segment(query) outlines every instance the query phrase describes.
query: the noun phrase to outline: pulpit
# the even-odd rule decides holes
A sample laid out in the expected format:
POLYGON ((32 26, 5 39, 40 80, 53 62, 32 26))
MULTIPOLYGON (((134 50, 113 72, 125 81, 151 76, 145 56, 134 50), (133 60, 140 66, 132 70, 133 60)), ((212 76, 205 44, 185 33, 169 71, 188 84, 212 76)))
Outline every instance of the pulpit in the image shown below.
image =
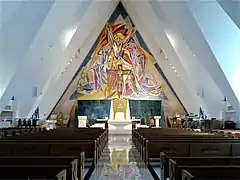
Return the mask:
POLYGON ((78 116, 78 128, 87 127, 87 116, 78 116))
POLYGON ((156 127, 159 127, 160 122, 159 124, 161 117, 162 116, 154 116, 155 120, 156 124, 155 122, 156 127))

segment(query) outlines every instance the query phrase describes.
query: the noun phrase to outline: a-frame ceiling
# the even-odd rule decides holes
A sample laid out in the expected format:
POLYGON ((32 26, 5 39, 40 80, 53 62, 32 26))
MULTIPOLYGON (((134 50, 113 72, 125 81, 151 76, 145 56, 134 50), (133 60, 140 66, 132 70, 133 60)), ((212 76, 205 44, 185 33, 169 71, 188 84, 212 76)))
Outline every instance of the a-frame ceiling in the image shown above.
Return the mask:
MULTIPOLYGON (((29 116, 38 106, 40 110, 40 117, 46 117, 50 112, 59 99, 85 57, 107 21, 119 2, 114 0, 110 1, 48 1, 41 3, 25 1, 21 4, 10 14, 1 27, 1 42, 8 42, 6 43, 1 43, 1 70, 5 76, 1 75, 0 110, 2 110, 13 95, 18 102, 18 115, 24 117, 29 116), (37 97, 33 97, 33 89, 36 86, 38 90, 37 97)), ((211 117, 218 117, 221 109, 221 101, 225 95, 231 104, 235 109, 239 109, 239 103, 224 75, 218 64, 216 59, 212 51, 204 37, 186 2, 139 1, 133 1, 123 0, 122 3, 134 23, 138 29, 147 45, 150 50, 175 91, 188 112, 198 113, 199 107, 203 107, 206 113, 211 117), (173 65, 177 71, 179 76, 172 69, 173 65)))

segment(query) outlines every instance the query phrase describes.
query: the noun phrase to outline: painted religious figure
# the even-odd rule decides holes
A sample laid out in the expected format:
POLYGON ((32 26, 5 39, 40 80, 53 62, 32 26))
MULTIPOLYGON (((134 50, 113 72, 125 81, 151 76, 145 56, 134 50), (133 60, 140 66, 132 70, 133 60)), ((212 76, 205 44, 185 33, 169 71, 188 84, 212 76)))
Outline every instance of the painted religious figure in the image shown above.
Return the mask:
POLYGON ((113 24, 108 22, 101 34, 96 48, 91 57, 90 61, 82 69, 80 73, 80 78, 77 86, 77 90, 80 100, 82 96, 94 95, 98 99, 110 99, 135 98, 146 95, 151 96, 161 96, 163 92, 163 84, 159 83, 151 72, 154 63, 154 59, 148 52, 143 49, 136 39, 136 29, 128 27, 125 22, 117 23, 113 24))
POLYGON ((90 50, 70 83, 53 111, 56 115, 59 109, 63 109, 66 114, 70 114, 69 120, 75 120, 78 113, 78 101, 85 100, 162 100, 162 106, 164 110, 164 113, 168 114, 170 108, 172 112, 185 112, 176 94, 158 64, 157 61, 162 61, 162 59, 155 59, 143 39, 130 17, 120 2, 109 19, 105 26, 90 50))

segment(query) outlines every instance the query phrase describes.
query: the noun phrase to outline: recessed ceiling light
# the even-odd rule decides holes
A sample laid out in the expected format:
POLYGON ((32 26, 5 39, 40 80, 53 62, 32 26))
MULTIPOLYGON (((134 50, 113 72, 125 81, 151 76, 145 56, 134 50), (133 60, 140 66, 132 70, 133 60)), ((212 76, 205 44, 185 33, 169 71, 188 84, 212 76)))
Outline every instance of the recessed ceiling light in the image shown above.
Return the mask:
POLYGON ((165 56, 165 59, 167 59, 167 56, 165 56))
POLYGON ((177 70, 174 70, 174 72, 177 72, 177 70))
POLYGON ((180 74, 176 75, 179 76, 179 75, 180 74))
POLYGON ((173 65, 172 69, 176 68, 174 67, 173 65))
POLYGON ((172 66, 172 64, 169 65, 172 66))
POLYGON ((67 71, 65 70, 64 68, 63 72, 67 71))
POLYGON ((73 58, 77 57, 75 56, 77 55, 73 55, 73 58))
POLYGON ((194 56, 196 56, 195 53, 194 56))
POLYGON ((70 65, 70 62, 68 62, 68 65, 70 65))
POLYGON ((73 59, 70 59, 70 63, 72 60, 73 59))

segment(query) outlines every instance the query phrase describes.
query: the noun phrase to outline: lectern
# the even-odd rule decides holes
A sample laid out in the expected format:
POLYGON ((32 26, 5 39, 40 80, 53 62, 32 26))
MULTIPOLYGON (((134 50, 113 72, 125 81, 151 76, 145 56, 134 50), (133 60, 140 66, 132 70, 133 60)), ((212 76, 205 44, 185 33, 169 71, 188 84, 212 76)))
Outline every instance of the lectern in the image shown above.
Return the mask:
POLYGON ((87 116, 78 116, 78 128, 86 127, 87 123, 87 116))

